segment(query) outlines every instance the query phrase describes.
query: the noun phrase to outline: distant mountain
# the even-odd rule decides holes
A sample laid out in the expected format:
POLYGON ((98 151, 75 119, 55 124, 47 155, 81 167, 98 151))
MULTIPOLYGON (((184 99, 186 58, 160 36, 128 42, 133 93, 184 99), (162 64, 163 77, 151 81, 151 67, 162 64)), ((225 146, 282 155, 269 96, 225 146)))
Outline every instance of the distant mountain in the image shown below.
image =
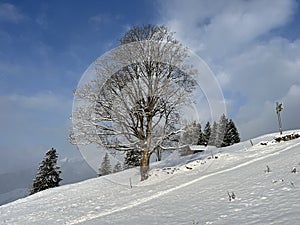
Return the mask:
POLYGON ((25 188, 18 188, 11 191, 1 194, 0 195, 0 205, 3 205, 10 202, 14 201, 18 199, 23 198, 29 195, 29 189, 25 188))
MULTIPOLYGON (((36 172, 36 168, 31 168, 29 169, 28 169, 11 173, 0 174, 0 196, 3 194, 8 193, 13 193, 14 190, 19 189, 28 189, 31 187, 33 178, 36 172)), ((0 205, 3 204, 0 197, 0 201, 0 205)))

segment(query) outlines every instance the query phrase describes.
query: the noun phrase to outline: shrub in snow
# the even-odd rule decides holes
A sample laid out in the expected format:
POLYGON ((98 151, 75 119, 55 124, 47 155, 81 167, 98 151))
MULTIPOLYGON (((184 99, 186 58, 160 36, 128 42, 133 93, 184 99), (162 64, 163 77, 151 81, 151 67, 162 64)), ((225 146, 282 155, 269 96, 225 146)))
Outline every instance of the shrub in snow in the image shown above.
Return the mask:
POLYGON ((300 134, 298 133, 291 133, 293 134, 288 134, 276 136, 274 139, 276 142, 287 141, 289 141, 295 139, 300 138, 300 134))
POLYGON ((265 172, 268 173, 272 172, 271 171, 269 166, 267 164, 265 172))
POLYGON ((227 192, 228 196, 229 196, 229 200, 230 202, 234 200, 236 197, 234 193, 235 192, 230 192, 232 193, 227 192))

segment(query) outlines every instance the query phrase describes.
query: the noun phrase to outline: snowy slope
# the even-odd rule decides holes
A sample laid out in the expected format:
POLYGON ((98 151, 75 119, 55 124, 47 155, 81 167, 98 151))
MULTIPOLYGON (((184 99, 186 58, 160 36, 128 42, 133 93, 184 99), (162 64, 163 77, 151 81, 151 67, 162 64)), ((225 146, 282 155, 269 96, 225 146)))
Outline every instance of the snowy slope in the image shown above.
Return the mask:
POLYGON ((210 152, 205 155, 198 155, 194 161, 187 157, 179 159, 174 153, 165 162, 154 165, 149 179, 144 182, 139 182, 139 172, 137 168, 108 176, 88 180, 80 183, 63 186, 41 192, 31 196, 0 207, 0 224, 120 224, 124 225, 139 224, 274 224, 298 224, 300 220, 300 169, 300 139, 277 143, 271 141, 275 134, 270 134, 252 140, 255 145, 251 146, 249 141, 214 151, 212 157, 210 152), (234 192, 237 198, 230 202, 227 192, 234 192), (267 164, 272 171, 268 173, 265 172, 267 164), (260 145, 261 141, 268 141, 267 145, 260 145), (291 172, 295 166, 297 173, 291 172), (176 159, 177 165, 171 164, 176 159), (130 180, 133 187, 130 187, 130 180))

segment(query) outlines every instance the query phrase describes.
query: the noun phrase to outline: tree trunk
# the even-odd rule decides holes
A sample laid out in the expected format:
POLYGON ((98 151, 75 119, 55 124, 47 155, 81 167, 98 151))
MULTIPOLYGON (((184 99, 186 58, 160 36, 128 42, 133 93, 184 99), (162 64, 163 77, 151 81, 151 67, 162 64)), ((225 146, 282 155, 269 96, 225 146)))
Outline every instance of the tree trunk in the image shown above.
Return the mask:
POLYGON ((141 181, 143 181, 147 179, 148 178, 149 164, 151 154, 147 151, 142 151, 141 154, 140 169, 141 177, 141 181))

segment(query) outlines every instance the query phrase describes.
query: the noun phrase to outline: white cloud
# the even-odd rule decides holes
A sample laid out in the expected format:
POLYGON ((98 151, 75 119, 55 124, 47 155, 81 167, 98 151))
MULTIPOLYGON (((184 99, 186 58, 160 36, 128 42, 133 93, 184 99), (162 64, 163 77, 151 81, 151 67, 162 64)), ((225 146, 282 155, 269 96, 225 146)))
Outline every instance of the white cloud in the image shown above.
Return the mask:
POLYGON ((211 1, 207 0, 201 1, 194 0, 186 1, 174 0, 176 1, 162 1, 161 6, 162 22, 167 24, 173 31, 177 32, 178 37, 193 50, 202 55, 215 58, 221 58, 231 53, 242 50, 243 46, 249 44, 257 38, 273 29, 283 25, 290 19, 294 12, 295 5, 294 1, 272 1, 272 7, 270 7, 270 1, 265 0, 247 1, 232 0, 226 1, 211 1))
POLYGON ((24 168, 28 167, 34 160, 39 161, 47 149, 54 147, 59 151, 60 155, 67 156, 74 154, 74 148, 68 141, 68 131, 71 125, 69 118, 71 114, 72 104, 72 100, 62 95, 57 95, 50 92, 43 92, 31 96, 27 96, 12 94, 13 95, 0 96, 0 106, 1 110, 0 125, 1 123, 0 132, 1 139, 0 148, 1 155, 0 162, 0 173, 8 169, 12 170, 13 167, 24 168))
MULTIPOLYGON (((253 114, 248 120, 243 120, 243 123, 240 124, 239 129, 243 132, 241 132, 243 137, 254 137, 266 133, 275 132, 279 130, 279 126, 277 118, 275 102, 266 101, 262 104, 260 104, 260 110, 253 110, 248 106, 242 107, 240 111, 240 115, 247 114, 253 114)), ((283 102, 284 108, 281 112, 283 130, 299 129, 300 125, 300 120, 298 119, 300 110, 300 103, 299 99, 300 93, 300 85, 292 85, 285 96, 277 101, 279 102, 283 102)))
POLYGON ((4 102, 5 101, 14 105, 14 106, 18 106, 24 109, 42 111, 48 110, 52 110, 63 111, 67 109, 70 109, 70 107, 71 106, 61 99, 65 97, 59 96, 55 96, 53 93, 49 92, 42 92, 44 93, 39 93, 35 95, 30 96, 26 96, 20 95, 15 94, 7 96, 0 96, 0 102, 4 102))
POLYGON ((300 40, 293 42, 280 38, 275 38, 266 43, 253 45, 241 54, 224 61, 224 70, 227 76, 230 81, 223 85, 223 88, 228 89, 232 88, 232 85, 237 84, 234 89, 241 92, 251 100, 259 101, 259 97, 263 97, 272 100, 282 97, 288 90, 293 83, 300 83, 300 78, 299 74, 300 66, 300 40))
MULTIPOLYGON (((269 102, 273 109, 276 101, 283 99, 284 102, 288 101, 290 88, 295 85, 300 85, 300 78, 299 74, 300 68, 299 62, 300 58, 300 41, 290 42, 285 39, 280 39, 276 38, 263 45, 258 44, 254 46, 246 52, 238 56, 232 58, 223 67, 230 81, 225 86, 223 83, 223 90, 230 92, 230 91, 239 93, 246 98, 246 104, 235 109, 238 111, 236 118, 241 126, 244 124, 249 124, 253 120, 257 121, 259 117, 266 118, 261 121, 267 128, 266 132, 273 129, 273 127, 265 122, 267 118, 263 116, 266 102, 269 102)), ((241 130, 245 133, 249 132, 249 128, 241 130)), ((233 95, 232 98, 235 99, 238 97, 233 95)), ((245 135, 247 138, 249 135, 245 135)), ((300 128, 300 123, 298 125, 300 128)))
POLYGON ((297 118, 297 112, 295 109, 300 109, 299 104, 299 96, 291 95, 291 88, 296 85, 300 85, 300 78, 299 73, 300 69, 298 61, 300 60, 300 42, 298 41, 291 43, 286 40, 273 40, 265 45, 256 45, 253 50, 234 58, 230 60, 231 62, 224 67, 230 77, 230 81, 227 86, 223 86, 224 90, 228 91, 231 89, 243 95, 247 100, 246 104, 241 107, 238 111, 236 118, 241 127, 241 132, 245 138, 256 136, 260 134, 277 130, 277 119, 275 113, 275 102, 281 100, 290 108, 294 109, 285 120, 289 121, 285 125, 285 129, 300 128, 300 122, 297 118))
POLYGON ((211 1, 207 0, 199 1, 176 1, 160 1, 161 23, 166 24, 171 30, 176 32, 177 38, 196 52, 199 56, 203 57, 216 74, 227 99, 230 114, 234 116, 243 138, 249 138, 261 134, 278 130, 274 103, 280 99, 290 109, 287 117, 283 117, 287 129, 300 127, 300 122, 296 116, 297 107, 300 108, 296 97, 300 83, 300 39, 292 41, 278 36, 273 36, 271 31, 284 26, 293 19, 297 4, 295 0, 283 1, 278 0, 272 2, 265 0, 243 1, 232 0, 228 1, 211 1))
POLYGON ((0 23, 1 21, 17 23, 24 19, 25 18, 19 11, 15 6, 9 3, 0 3, 0 23))

